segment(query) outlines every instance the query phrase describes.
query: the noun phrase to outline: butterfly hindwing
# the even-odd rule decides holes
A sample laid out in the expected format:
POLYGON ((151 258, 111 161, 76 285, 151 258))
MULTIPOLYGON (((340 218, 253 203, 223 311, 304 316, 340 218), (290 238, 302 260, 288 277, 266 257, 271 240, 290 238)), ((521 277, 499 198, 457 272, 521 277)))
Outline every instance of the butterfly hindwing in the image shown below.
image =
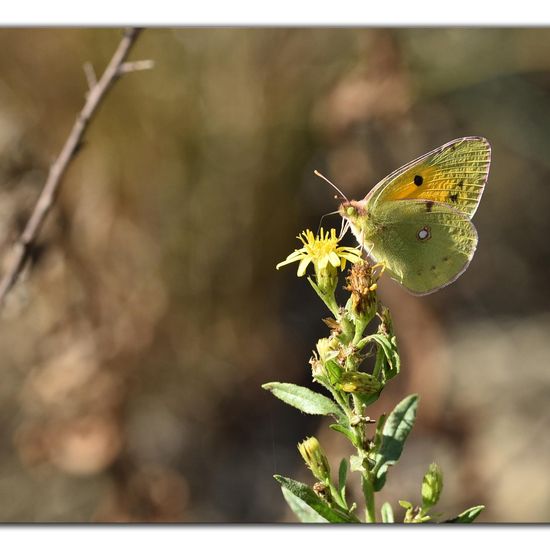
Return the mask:
POLYGON ((452 141, 408 163, 379 182, 366 197, 370 211, 374 212, 380 205, 390 201, 409 199, 422 199, 447 204, 471 218, 477 209, 488 176, 491 157, 491 147, 484 137, 464 137, 452 141))
POLYGON ((468 267, 477 246, 477 231, 467 215, 443 203, 414 199, 389 201, 380 205, 377 211, 375 222, 379 229, 371 238, 371 256, 377 261, 383 262, 389 275, 413 293, 419 295, 431 293, 452 282, 468 267))

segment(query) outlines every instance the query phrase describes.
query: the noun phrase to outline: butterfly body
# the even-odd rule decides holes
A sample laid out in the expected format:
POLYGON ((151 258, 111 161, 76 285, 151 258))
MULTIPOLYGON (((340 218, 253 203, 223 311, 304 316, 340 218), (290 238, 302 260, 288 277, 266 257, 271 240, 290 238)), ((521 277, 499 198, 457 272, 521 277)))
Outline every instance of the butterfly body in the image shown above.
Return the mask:
POLYGON ((477 208, 487 179, 490 162, 490 146, 485 138, 468 137, 455 140, 407 164, 386 177, 374 187, 364 199, 357 201, 344 201, 338 211, 348 223, 357 240, 373 260, 383 263, 390 276, 414 294, 422 295, 431 293, 454 281, 467 269, 476 249, 478 236, 471 219, 477 208))

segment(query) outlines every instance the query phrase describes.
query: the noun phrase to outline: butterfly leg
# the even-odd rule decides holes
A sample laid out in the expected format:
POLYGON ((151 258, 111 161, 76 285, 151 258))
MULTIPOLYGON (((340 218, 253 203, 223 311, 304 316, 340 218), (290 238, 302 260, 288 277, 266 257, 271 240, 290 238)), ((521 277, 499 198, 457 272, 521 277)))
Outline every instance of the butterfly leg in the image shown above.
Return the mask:
POLYGON ((340 232, 338 238, 338 240, 341 240, 345 234, 346 234, 350 227, 350 225, 348 221, 343 218, 342 217, 340 232))

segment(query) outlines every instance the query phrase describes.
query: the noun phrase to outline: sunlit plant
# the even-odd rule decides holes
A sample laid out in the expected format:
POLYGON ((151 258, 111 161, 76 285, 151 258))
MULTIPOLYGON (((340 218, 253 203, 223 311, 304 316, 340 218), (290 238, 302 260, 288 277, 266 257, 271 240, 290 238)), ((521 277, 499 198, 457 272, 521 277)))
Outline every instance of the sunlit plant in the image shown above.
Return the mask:
MULTIPOLYGON (((377 282, 384 269, 382 264, 371 265, 362 259, 360 250, 340 245, 334 229, 329 233, 322 230, 317 237, 308 229, 297 237, 304 245, 290 254, 277 268, 299 261, 297 276, 303 276, 311 264, 315 273, 306 279, 333 315, 323 320, 330 330, 329 336, 318 339, 310 361, 313 380, 325 388, 330 396, 291 383, 271 382, 262 386, 281 400, 305 413, 332 417, 330 427, 348 439, 355 450, 349 458, 343 457, 335 474, 320 443, 315 437, 309 437, 298 445, 298 450, 315 480, 311 486, 281 475, 274 476, 281 486, 284 498, 301 522, 358 523, 362 521, 358 504, 349 500, 346 493, 349 472, 358 472, 364 501, 364 522, 394 523, 393 506, 387 501, 377 508, 376 495, 384 487, 390 468, 398 462, 407 438, 414 424, 419 395, 408 395, 388 414, 372 419, 367 413, 368 407, 378 400, 387 383, 400 372, 400 359, 389 310, 378 301, 377 282), (336 291, 340 277, 348 262, 352 265, 345 279, 346 302, 343 306, 337 303, 336 291), (373 333, 365 334, 373 320, 375 324, 373 333), (375 361, 368 368, 366 359, 372 356, 375 361)), ((442 472, 436 464, 430 464, 420 487, 420 505, 400 500, 399 505, 405 509, 404 523, 433 522, 436 517, 432 512, 440 497, 443 486, 442 472)), ((446 522, 471 524, 484 508, 481 504, 468 509, 446 522)))

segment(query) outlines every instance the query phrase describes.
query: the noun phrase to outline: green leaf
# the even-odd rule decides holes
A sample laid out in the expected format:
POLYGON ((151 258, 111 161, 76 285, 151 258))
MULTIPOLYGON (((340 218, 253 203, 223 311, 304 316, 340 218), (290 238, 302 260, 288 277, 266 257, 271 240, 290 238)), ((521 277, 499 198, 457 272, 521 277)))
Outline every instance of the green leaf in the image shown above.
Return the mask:
POLYGON ((406 440, 413 426, 416 415, 416 411, 418 402, 418 396, 414 394, 402 400, 394 409, 387 418, 385 422, 379 447, 376 451, 374 473, 375 475, 374 486, 375 491, 380 491, 384 485, 386 480, 386 474, 389 467, 395 464, 400 457, 406 440))
POLYGON ((381 512, 382 522, 385 523, 394 523, 394 519, 393 510, 391 505, 389 502, 385 502, 382 506, 381 508, 381 512))
POLYGON ((373 442, 373 448, 376 452, 379 449, 382 441, 382 432, 386 421, 387 415, 382 413, 377 422, 375 430, 375 434, 373 442))
POLYGON ((284 402, 308 414, 321 415, 334 415, 341 422, 347 422, 346 416, 336 403, 329 398, 304 387, 289 383, 271 382, 262 385, 262 388, 272 392, 278 398, 284 402))
POLYGON ((302 523, 327 523, 330 522, 309 506, 302 500, 285 487, 281 487, 282 492, 285 499, 290 508, 302 523))
POLYGON ((398 502, 400 506, 408 510, 413 508, 413 504, 408 501, 403 500, 399 500, 398 502))
POLYGON ((346 436, 352 444, 352 445, 356 447, 357 445, 357 441, 355 433, 350 429, 343 426, 339 424, 331 424, 329 427, 335 431, 339 432, 346 436))
POLYGON ((336 510, 332 508, 324 501, 308 486, 300 482, 276 474, 274 478, 281 484, 284 497, 290 507, 302 522, 355 523, 359 520, 352 515, 340 510, 336 510))
POLYGON ((472 523, 484 509, 486 507, 483 505, 479 505, 470 508, 466 510, 454 518, 446 521, 445 523, 472 523))
POLYGON ((397 338, 393 335, 388 335, 381 333, 379 333, 369 336, 369 339, 377 343, 378 347, 375 364, 374 373, 382 372, 382 383, 385 383, 399 373, 400 369, 400 358, 397 347, 397 338))
POLYGON ((348 469, 348 464, 347 459, 343 458, 340 463, 339 469, 338 482, 338 491, 341 499, 343 503, 346 503, 346 485, 348 469))
POLYGON ((366 407, 377 401, 380 395, 381 391, 381 390, 373 394, 367 395, 369 394, 356 394, 359 399, 364 407, 366 407))
POLYGON ((343 372, 343 369, 333 360, 330 359, 325 361, 324 365, 329 378, 330 384, 334 387, 338 383, 343 372))

